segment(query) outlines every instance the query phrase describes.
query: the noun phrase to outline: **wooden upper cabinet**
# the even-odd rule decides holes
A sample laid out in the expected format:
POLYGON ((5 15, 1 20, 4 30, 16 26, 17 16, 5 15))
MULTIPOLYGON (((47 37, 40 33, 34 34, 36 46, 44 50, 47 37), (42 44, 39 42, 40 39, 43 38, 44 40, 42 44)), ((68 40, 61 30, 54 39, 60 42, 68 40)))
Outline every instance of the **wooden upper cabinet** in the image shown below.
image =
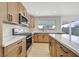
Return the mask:
POLYGON ((28 15, 28 19, 29 25, 30 28, 34 28, 35 26, 35 17, 30 15, 28 15))
POLYGON ((7 7, 7 3, 3 2, 0 2, 0 22, 4 20, 7 20, 7 10, 8 12, 7 7))
POLYGON ((20 23, 18 22, 19 20, 19 4, 16 2, 8 2, 8 18, 11 22, 16 23, 20 23))
POLYGON ((20 12, 22 16, 27 17, 27 12, 26 8, 21 4, 23 3, 19 3, 19 14, 20 12))
POLYGON ((24 11, 24 7, 20 2, 19 4, 19 9, 20 13, 24 11))
POLYGON ((2 19, 2 21, 7 21, 15 23, 19 23, 19 14, 20 12, 24 14, 25 14, 26 17, 26 10, 22 4, 18 2, 1 2, 0 5, 0 23, 2 19))

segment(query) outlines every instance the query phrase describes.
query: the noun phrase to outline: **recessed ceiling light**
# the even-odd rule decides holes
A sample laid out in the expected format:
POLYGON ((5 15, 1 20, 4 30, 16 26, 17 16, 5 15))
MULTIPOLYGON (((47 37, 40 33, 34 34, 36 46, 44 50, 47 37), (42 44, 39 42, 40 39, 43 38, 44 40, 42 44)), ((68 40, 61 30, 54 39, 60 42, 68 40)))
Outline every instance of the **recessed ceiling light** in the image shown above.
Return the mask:
POLYGON ((54 13, 56 13, 56 11, 51 11, 54 13))
POLYGON ((36 12, 36 14, 39 14, 39 12, 36 12))

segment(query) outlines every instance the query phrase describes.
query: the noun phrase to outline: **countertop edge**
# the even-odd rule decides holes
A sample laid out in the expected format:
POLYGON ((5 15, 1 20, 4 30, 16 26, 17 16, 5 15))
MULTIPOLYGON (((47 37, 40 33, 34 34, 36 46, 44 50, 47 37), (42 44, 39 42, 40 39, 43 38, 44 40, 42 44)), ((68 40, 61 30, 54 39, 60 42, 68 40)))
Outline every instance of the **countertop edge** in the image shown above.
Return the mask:
POLYGON ((26 36, 23 36, 16 38, 16 40, 12 40, 7 42, 3 42, 2 47, 4 47, 4 48, 10 45, 11 44, 12 44, 22 39, 23 38, 27 37, 26 36))
MULTIPOLYGON (((79 52, 75 49, 71 47, 69 46, 71 45, 65 44, 66 43, 59 41, 61 40, 57 40, 55 37, 55 41, 56 40, 61 44, 70 50, 74 53, 79 56, 79 52)), ((50 34, 48 35, 52 37, 52 35, 50 34)), ((53 38, 54 38, 54 37, 53 36, 53 38)))

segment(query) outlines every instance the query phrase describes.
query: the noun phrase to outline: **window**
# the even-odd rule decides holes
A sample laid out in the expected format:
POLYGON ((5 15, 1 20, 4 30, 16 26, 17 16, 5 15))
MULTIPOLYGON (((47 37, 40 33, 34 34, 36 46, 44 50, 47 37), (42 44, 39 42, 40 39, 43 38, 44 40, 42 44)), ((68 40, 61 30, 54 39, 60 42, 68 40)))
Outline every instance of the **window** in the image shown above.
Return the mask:
POLYGON ((38 25, 38 29, 41 30, 45 29, 44 28, 44 25, 38 25))
MULTIPOLYGON (((79 21, 74 21, 76 22, 71 22, 71 32, 72 35, 79 36, 79 21)), ((69 34, 69 28, 70 24, 69 26, 70 22, 69 24, 66 24, 62 25, 62 31, 66 33, 67 34, 69 34)))
POLYGON ((38 29, 41 30, 55 30, 55 25, 48 25, 44 24, 42 25, 38 25, 38 29))

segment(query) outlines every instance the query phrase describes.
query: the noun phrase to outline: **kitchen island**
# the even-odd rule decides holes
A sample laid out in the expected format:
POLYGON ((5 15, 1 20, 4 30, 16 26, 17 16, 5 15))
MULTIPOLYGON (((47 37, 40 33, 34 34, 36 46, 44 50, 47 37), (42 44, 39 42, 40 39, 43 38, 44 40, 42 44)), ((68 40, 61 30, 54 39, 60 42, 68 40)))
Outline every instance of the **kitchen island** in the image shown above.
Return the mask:
POLYGON ((55 57, 59 56, 57 57, 74 57, 79 56, 79 37, 75 36, 72 35, 71 41, 69 38, 69 35, 65 34, 49 34, 49 47, 50 55, 55 57))

